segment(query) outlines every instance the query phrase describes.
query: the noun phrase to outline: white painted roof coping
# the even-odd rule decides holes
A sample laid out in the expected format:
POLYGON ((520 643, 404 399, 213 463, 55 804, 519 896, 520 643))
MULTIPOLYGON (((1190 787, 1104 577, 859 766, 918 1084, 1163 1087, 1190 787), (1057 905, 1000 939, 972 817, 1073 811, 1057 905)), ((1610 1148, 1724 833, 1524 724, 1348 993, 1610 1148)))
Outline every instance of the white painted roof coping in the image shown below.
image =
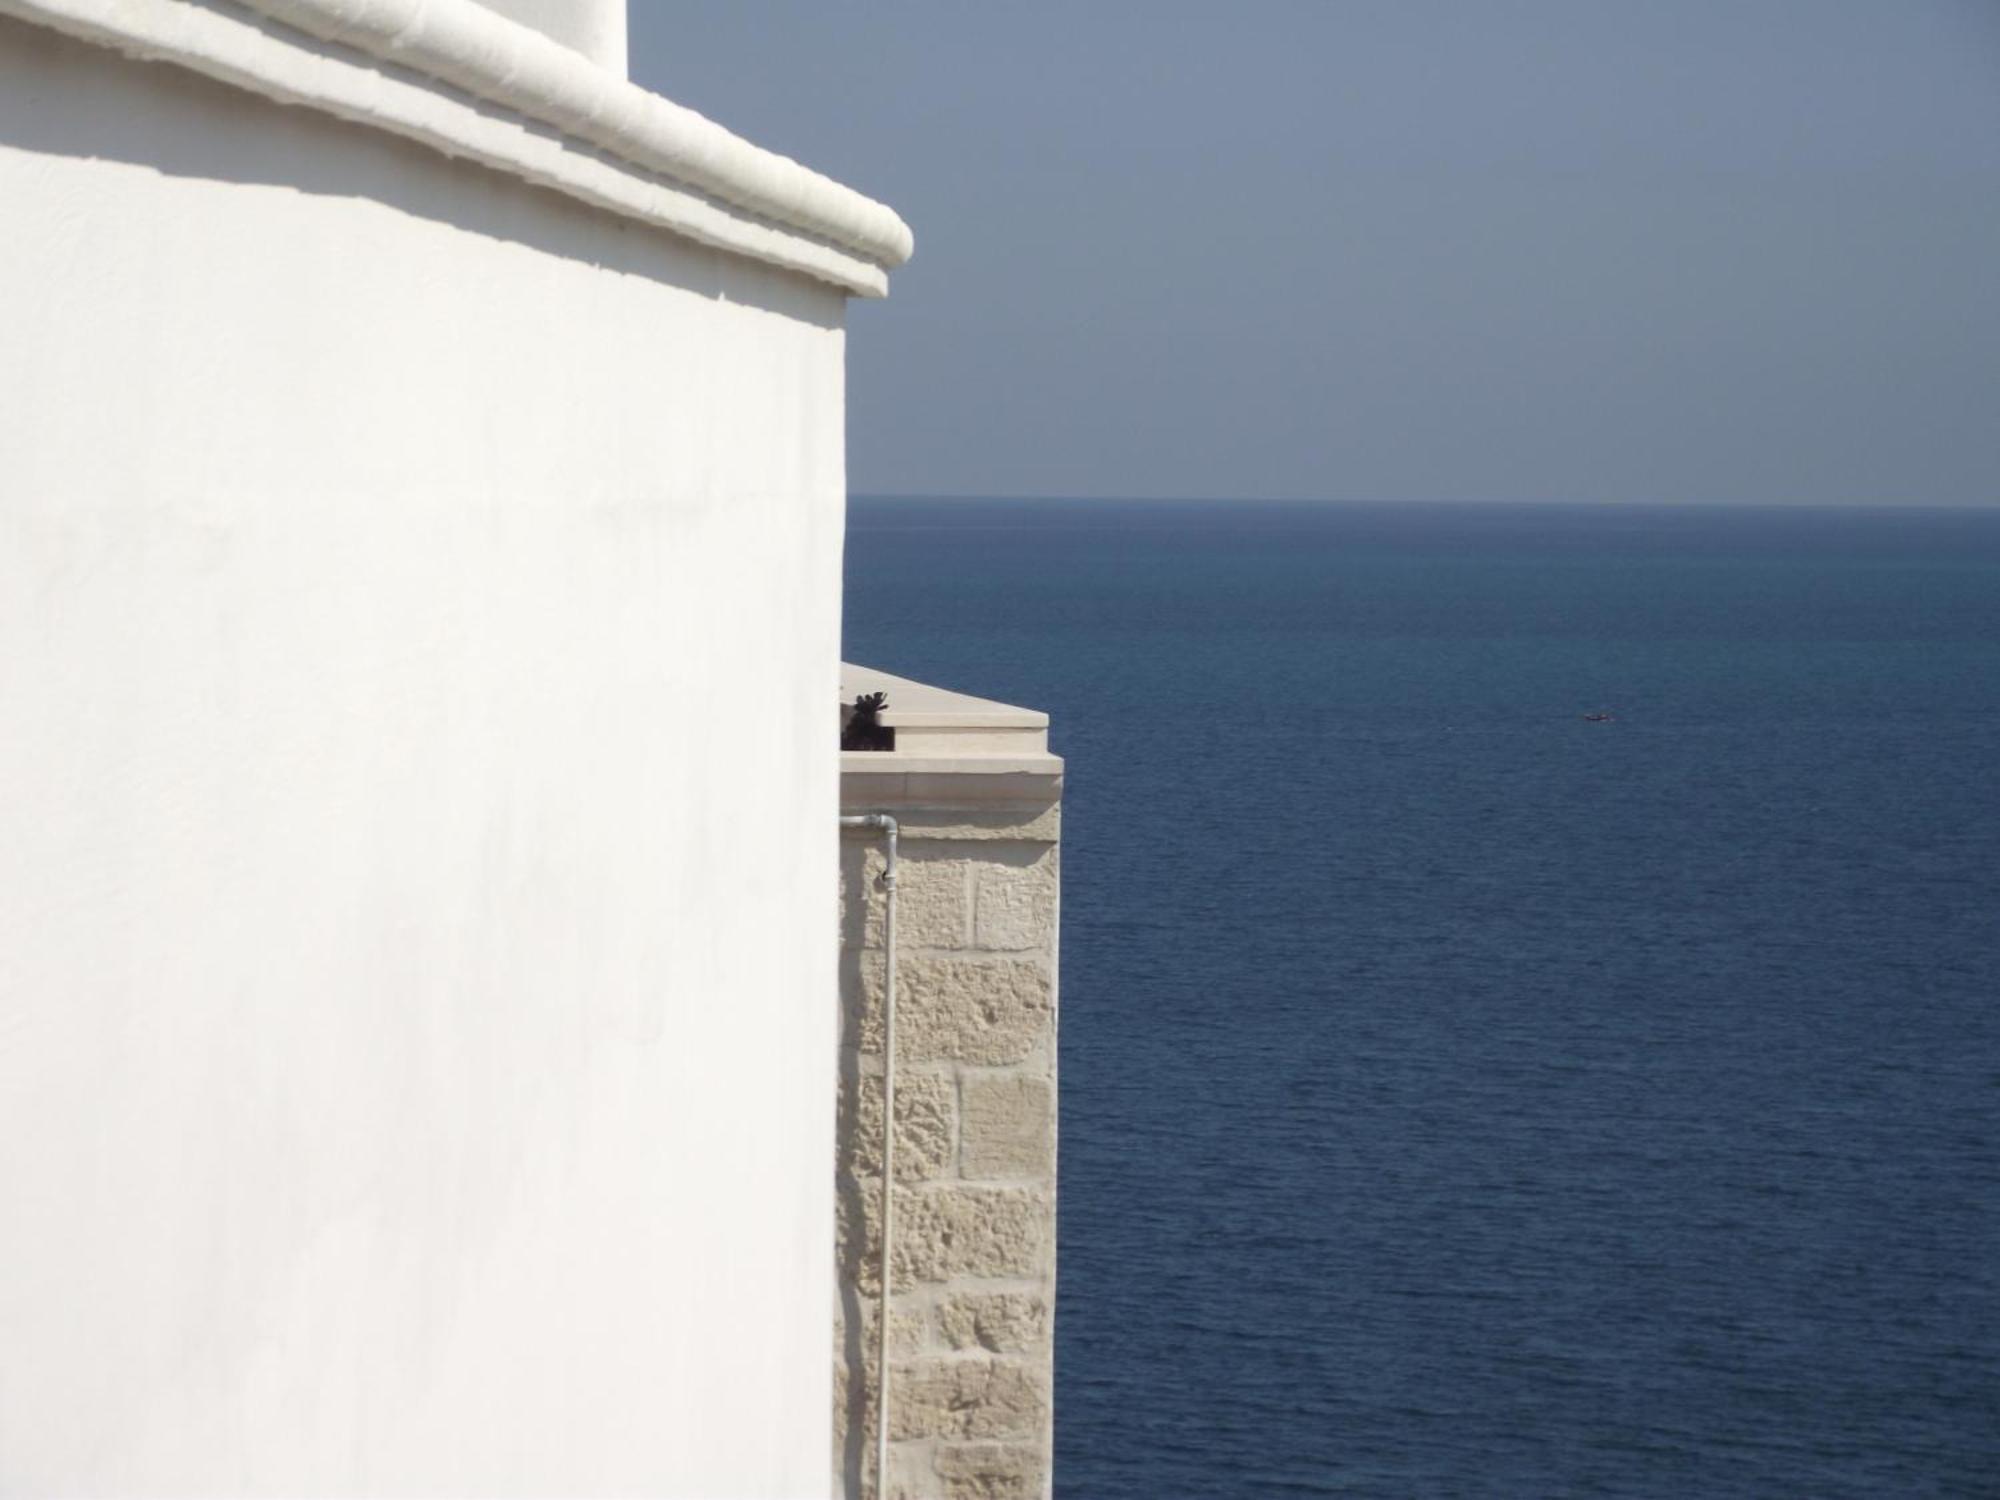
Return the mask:
POLYGON ((0 13, 148 60, 168 62, 292 106, 315 109, 398 135, 690 239, 808 275, 865 297, 886 294, 887 272, 910 257, 911 232, 892 210, 781 155, 760 149, 694 112, 638 87, 545 35, 470 0, 0 0, 0 13))
POLYGON ((858 695, 883 691, 888 697, 880 722, 896 730, 895 751, 846 751, 841 754, 841 772, 888 774, 970 773, 1051 776, 1061 774, 1062 760, 1047 751, 1048 716, 1042 712, 970 696, 866 667, 842 664, 839 703, 849 706, 858 695))

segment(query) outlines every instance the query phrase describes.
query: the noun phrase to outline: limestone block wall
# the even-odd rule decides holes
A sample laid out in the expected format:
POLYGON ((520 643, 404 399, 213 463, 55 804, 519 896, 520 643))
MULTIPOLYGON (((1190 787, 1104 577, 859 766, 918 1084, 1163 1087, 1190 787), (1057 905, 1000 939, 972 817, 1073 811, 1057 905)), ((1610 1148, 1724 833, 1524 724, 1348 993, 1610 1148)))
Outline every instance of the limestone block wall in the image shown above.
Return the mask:
MULTIPOLYGON (((1025 756, 844 755, 843 810, 891 812, 901 823, 897 949, 896 1207, 892 1253, 890 1495, 901 1497, 1036 1497, 1048 1494, 1051 1474, 1057 1115, 1057 960, 1061 762, 1036 748, 1025 756)), ((835 1494, 873 1498, 882 1113, 883 849, 878 833, 850 830, 842 838, 840 927, 842 1023, 837 1131, 838 1285, 835 1337, 835 1494)), ((1046 719, 1025 714, 1039 746, 1046 719)))

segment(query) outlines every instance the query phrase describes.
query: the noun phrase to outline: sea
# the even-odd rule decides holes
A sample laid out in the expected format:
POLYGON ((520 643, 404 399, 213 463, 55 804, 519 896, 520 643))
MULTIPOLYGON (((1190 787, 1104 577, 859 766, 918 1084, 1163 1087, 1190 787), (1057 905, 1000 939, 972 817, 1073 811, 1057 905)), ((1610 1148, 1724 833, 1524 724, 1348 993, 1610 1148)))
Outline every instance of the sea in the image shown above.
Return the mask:
POLYGON ((1055 1493, 1069 1500, 1306 1496, 1920 1497, 2000 1495, 2000 510, 862 499, 849 503, 846 658, 1047 712, 1066 767, 1061 968, 1061 1110, 1055 1493))

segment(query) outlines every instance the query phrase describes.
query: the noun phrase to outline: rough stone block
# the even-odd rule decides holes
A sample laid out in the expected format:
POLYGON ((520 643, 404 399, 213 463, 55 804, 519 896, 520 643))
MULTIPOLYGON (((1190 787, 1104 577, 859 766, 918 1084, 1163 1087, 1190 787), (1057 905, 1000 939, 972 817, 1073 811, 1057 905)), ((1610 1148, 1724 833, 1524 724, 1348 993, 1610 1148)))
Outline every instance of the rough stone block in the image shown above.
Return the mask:
POLYGON ((857 1384, 855 1373, 844 1360, 836 1360, 833 1379, 833 1433, 837 1465, 840 1452, 845 1445, 850 1431, 865 1431, 873 1419, 872 1406, 865 1377, 857 1384))
POLYGON ((959 1276, 999 1277, 1040 1275, 1050 1265, 1053 1252, 1053 1206, 1047 1193, 1015 1188, 986 1188, 951 1185, 898 1192, 898 1219, 892 1249, 892 1273, 898 1283, 943 1282, 959 1276))
MULTIPOLYGON (((848 1337, 845 1317, 836 1314, 834 1321, 837 1369, 845 1369, 860 1359, 871 1381, 876 1357, 875 1325, 878 1302, 869 1299, 860 1302, 854 1316, 857 1331, 852 1339, 848 1337)), ((892 1358, 909 1358, 926 1352, 932 1345, 930 1333, 934 1318, 930 1309, 920 1304, 909 1305, 906 1296, 900 1294, 892 1300, 890 1329, 892 1358)))
POLYGON ((835 1243, 837 1276, 842 1289, 852 1288, 859 1297, 871 1299, 877 1295, 880 1283, 877 1272, 878 1248, 877 1228, 879 1179, 839 1180, 836 1193, 835 1243))
MULTIPOLYGON (((877 1304, 869 1300, 858 1309, 857 1328, 851 1336, 843 1317, 834 1318, 833 1429, 837 1449, 846 1442, 851 1428, 872 1433, 874 1421, 875 1377, 878 1359, 874 1329, 877 1304)), ((929 1316, 927 1311, 891 1305, 890 1350, 892 1365, 921 1357, 927 1349, 929 1316)))
POLYGON ((974 946, 995 951, 1047 950, 1053 942, 1056 918, 1058 881, 1058 853, 1053 846, 1035 844, 999 845, 973 866, 974 946))
POLYGON ((890 1431, 892 1439, 950 1438, 954 1439, 1039 1435, 1048 1417, 1048 1397, 1036 1372, 1009 1360, 961 1357, 919 1361, 894 1369, 890 1394, 890 1431))
MULTIPOLYGON (((890 1471, 889 1500, 944 1500, 945 1482, 937 1476, 931 1464, 928 1444, 893 1444, 890 1451, 890 1471)), ((871 1451, 864 1465, 868 1478, 858 1495, 872 1498, 876 1492, 873 1487, 873 1455, 871 1451)))
POLYGON ((932 1461, 940 1485, 935 1494, 942 1500, 1038 1500, 1047 1489, 1047 1460, 1040 1444, 1034 1442, 941 1444, 932 1461))
POLYGON ((960 1170, 967 1178, 1052 1178, 1055 1162, 1054 1090, 1047 1079, 1010 1075, 967 1077, 963 1082, 960 1170))
POLYGON ((1051 1323, 1049 1300, 1041 1294, 1007 1292, 1003 1293, 961 1293, 948 1296, 939 1304, 937 1316, 939 1330, 946 1344, 955 1351, 979 1349, 1003 1354, 1044 1350, 1048 1346, 1051 1323))
MULTIPOLYGON (((836 1432, 834 1444, 835 1494, 847 1500, 873 1500, 877 1493, 874 1477, 874 1416, 871 1396, 864 1419, 852 1422, 851 1430, 836 1432)), ((932 1467, 929 1443, 891 1443, 889 1500, 940 1500, 947 1486, 932 1467)))
MULTIPOLYGON (((952 949, 968 946, 971 930, 973 863, 952 846, 905 842, 899 858, 897 912, 899 949, 932 948, 952 949)), ((864 849, 856 869, 843 860, 842 879, 843 913, 842 941, 845 946, 878 949, 883 945, 886 914, 886 893, 879 882, 887 861, 880 847, 864 849)))
MULTIPOLYGON (((872 874, 870 866, 870 847, 856 835, 843 834, 839 849, 838 903, 839 907, 838 939, 841 949, 855 949, 861 947, 870 900, 872 874)), ((879 855, 874 870, 879 872, 879 855)))
MULTIPOLYGON (((934 1184, 898 1187, 892 1261, 892 1278, 897 1291, 925 1283, 943 1283, 959 1276, 994 1278, 1043 1276, 1053 1261, 1054 1206, 1047 1192, 1024 1188, 934 1184)), ((879 1287, 879 1194, 873 1181, 845 1185, 837 1195, 839 1275, 863 1297, 874 1297, 879 1287)))
MULTIPOLYGON (((1033 960, 904 956, 898 960, 898 1055, 902 1061, 955 1061, 988 1066, 1015 1063, 1030 1055, 1049 1033, 1054 1001, 1048 968, 1033 960)), ((881 1052, 882 954, 864 954, 847 975, 849 993, 843 998, 852 1015, 849 1037, 865 1053, 881 1052)))
MULTIPOLYGON (((898 1182, 921 1181, 949 1174, 952 1165, 956 1131, 956 1091, 949 1077, 928 1073, 912 1073, 897 1069, 895 1156, 895 1172, 898 1182)), ((842 1081, 839 1105, 837 1170, 849 1179, 879 1175, 882 1143, 882 1078, 877 1074, 842 1081)))

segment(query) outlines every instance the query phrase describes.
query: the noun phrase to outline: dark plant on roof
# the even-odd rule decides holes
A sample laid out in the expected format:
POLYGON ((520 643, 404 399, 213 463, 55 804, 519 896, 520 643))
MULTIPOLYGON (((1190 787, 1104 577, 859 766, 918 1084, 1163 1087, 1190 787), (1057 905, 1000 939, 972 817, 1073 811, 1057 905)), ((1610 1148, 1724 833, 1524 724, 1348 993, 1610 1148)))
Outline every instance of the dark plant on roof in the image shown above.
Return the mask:
POLYGON ((881 723, 881 714, 887 707, 886 692, 878 691, 859 695, 844 716, 840 747, 844 751, 894 751, 895 730, 881 723))

